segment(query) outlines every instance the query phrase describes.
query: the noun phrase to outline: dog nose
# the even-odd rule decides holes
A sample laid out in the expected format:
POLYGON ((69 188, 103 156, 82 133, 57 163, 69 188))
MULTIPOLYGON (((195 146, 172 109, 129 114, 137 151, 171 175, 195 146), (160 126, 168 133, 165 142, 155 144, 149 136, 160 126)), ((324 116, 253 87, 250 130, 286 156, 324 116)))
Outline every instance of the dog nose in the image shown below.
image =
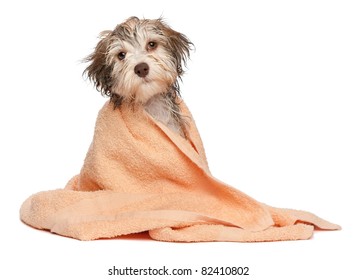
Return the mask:
POLYGON ((143 78, 148 75, 149 71, 149 67, 147 63, 140 63, 135 66, 134 71, 138 76, 143 78))

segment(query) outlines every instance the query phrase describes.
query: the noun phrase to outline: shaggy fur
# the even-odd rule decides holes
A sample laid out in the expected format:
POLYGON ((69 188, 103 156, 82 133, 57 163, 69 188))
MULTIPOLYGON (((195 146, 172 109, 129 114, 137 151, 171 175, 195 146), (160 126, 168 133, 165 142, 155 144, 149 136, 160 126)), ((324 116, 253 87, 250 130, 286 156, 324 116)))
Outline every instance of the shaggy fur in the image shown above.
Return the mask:
POLYGON ((97 90, 104 95, 109 96, 114 108, 127 105, 136 106, 144 106, 148 113, 185 137, 186 125, 178 105, 180 101, 180 93, 178 81, 184 73, 183 69, 190 54, 192 44, 186 36, 170 28, 161 18, 153 20, 145 19, 140 20, 135 16, 118 25, 113 31, 105 31, 101 32, 99 41, 93 53, 84 59, 90 63, 83 73, 95 84, 97 90))

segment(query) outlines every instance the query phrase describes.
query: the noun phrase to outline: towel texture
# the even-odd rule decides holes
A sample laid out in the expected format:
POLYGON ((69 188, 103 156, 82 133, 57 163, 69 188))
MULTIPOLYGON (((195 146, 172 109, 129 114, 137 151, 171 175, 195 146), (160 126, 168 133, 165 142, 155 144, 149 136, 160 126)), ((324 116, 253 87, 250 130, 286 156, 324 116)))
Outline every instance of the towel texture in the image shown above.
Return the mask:
POLYGON ((54 233, 82 240, 92 240, 102 238, 110 238, 133 233, 148 231, 151 238, 164 241, 191 242, 208 241, 233 241, 246 242, 308 239, 312 236, 314 228, 337 230, 339 226, 328 222, 308 212, 271 207, 259 202, 240 191, 214 178, 209 170, 202 142, 192 117, 183 101, 180 106, 189 123, 188 141, 148 115, 142 107, 136 108, 127 105, 113 111, 113 105, 107 102, 99 113, 92 142, 79 175, 72 178, 64 189, 52 190, 38 193, 31 196, 24 202, 20 210, 20 216, 23 222, 35 228, 49 230, 54 233))

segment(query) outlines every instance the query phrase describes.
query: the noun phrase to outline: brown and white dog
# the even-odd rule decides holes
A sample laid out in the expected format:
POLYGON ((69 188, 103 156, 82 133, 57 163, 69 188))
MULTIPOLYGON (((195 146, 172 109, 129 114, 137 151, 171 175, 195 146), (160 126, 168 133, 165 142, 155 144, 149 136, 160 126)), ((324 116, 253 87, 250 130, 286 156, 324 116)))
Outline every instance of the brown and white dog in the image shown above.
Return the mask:
POLYGON ((150 115, 184 137, 186 136, 186 123, 180 111, 179 104, 180 100, 179 81, 184 71, 182 65, 185 65, 193 44, 186 36, 170 28, 161 18, 152 20, 132 17, 119 25, 112 31, 103 31, 100 35, 100 40, 92 54, 84 59, 90 63, 84 72, 95 85, 98 91, 109 97, 115 109, 121 106, 143 106, 150 115))

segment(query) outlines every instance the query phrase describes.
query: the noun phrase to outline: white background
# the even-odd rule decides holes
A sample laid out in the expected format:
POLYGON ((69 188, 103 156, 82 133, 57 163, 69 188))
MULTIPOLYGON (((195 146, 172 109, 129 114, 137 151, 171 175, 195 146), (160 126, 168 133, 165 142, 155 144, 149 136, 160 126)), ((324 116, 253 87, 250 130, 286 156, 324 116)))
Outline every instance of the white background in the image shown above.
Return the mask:
MULTIPOLYGON (((189 268, 200 270, 200 266, 250 266, 250 276, 242 277, 248 279, 356 279, 355 261, 356 241, 356 196, 354 191, 357 183, 357 16, 355 1, 191 1, 2 1, 0 5, 0 68, 1 74, 0 117, 1 239, 1 279, 112 279, 117 277, 107 275, 107 270, 113 266, 189 268), (173 28, 185 34, 195 43, 196 51, 192 52, 182 87, 182 95, 193 113, 205 144, 212 174, 261 201, 274 206, 307 210, 342 226, 344 230, 335 232, 316 232, 312 240, 305 241, 249 244, 235 243, 213 243, 185 244, 165 243, 142 239, 123 239, 82 242, 31 229, 20 222, 18 213, 21 203, 32 193, 64 187, 68 179, 79 171, 92 136, 96 113, 106 100, 81 76, 85 66, 79 61, 93 50, 99 31, 110 29, 132 15, 154 19, 162 15, 173 28)), ((209 279, 196 274, 183 279, 209 279)), ((237 279, 233 275, 214 279, 237 279)), ((145 279, 131 276, 123 279, 145 279)))

